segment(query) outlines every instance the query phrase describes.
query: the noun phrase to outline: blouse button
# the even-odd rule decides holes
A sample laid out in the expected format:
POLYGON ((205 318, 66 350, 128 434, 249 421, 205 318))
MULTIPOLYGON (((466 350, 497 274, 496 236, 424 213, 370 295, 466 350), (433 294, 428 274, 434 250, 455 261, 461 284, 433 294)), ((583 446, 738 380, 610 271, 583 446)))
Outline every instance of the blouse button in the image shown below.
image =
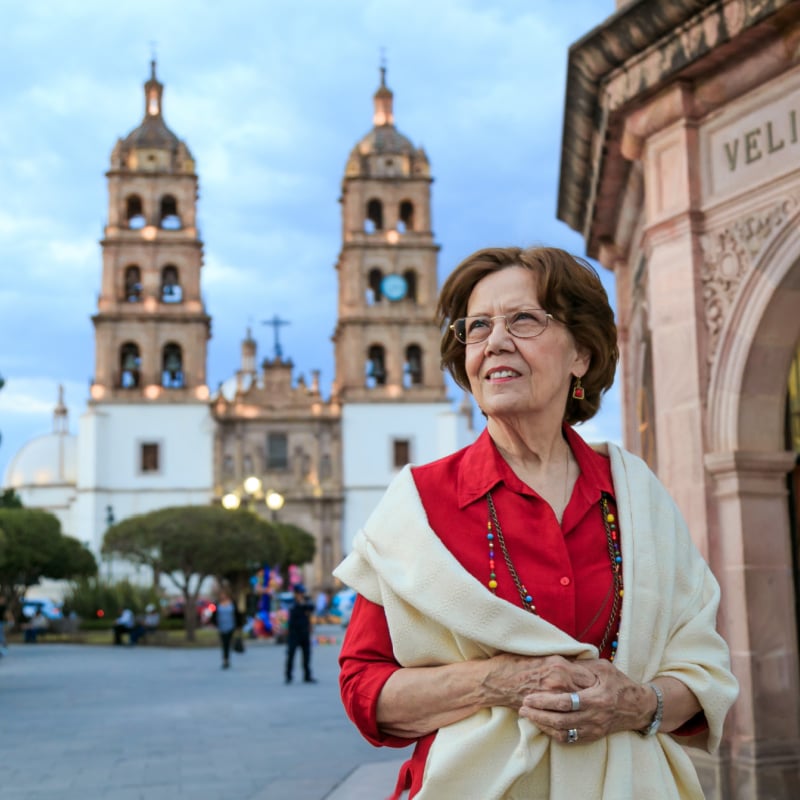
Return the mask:
POLYGON ((560 584, 563 586, 568 586, 571 582, 569 577, 563 576, 560 580, 560 584))

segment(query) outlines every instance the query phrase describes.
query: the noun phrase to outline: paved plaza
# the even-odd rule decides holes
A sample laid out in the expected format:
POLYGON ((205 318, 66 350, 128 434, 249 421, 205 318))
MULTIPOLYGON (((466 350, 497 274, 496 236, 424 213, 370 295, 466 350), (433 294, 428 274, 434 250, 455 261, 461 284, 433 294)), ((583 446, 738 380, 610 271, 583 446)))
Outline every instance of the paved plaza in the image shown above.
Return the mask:
POLYGON ((331 626, 317 633, 337 637, 337 644, 315 644, 312 657, 317 684, 298 682, 299 662, 292 685, 283 684, 284 647, 266 642, 250 642, 245 654, 233 654, 232 669, 222 671, 218 649, 196 649, 45 644, 13 646, 0 661, 0 794, 1 800, 177 800, 382 800, 391 793, 399 764, 410 751, 374 748, 362 740, 345 715, 339 701, 336 660, 343 630, 331 626))

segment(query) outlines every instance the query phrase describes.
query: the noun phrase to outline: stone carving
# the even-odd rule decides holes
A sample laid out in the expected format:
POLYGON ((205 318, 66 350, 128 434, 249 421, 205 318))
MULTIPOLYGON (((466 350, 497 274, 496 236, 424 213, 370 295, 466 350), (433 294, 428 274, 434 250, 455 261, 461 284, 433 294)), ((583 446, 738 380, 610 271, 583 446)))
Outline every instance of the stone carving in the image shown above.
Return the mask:
MULTIPOLYGON (((742 31, 755 25, 762 19, 787 4, 792 0, 730 0, 729 2, 713 5, 691 19, 688 24, 678 27, 659 41, 658 45, 635 57, 611 75, 605 86, 606 103, 609 110, 613 111, 661 84, 687 66, 739 35, 742 31)), ((620 35, 633 41, 646 40, 648 34, 638 29, 636 15, 631 15, 630 28, 620 35)))
POLYGON ((742 282, 757 261, 758 255, 766 244, 787 222, 800 205, 800 191, 786 197, 767 209, 735 221, 720 231, 701 236, 700 241, 704 256, 701 274, 706 327, 709 335, 707 358, 709 364, 713 361, 719 342, 719 335, 742 282))

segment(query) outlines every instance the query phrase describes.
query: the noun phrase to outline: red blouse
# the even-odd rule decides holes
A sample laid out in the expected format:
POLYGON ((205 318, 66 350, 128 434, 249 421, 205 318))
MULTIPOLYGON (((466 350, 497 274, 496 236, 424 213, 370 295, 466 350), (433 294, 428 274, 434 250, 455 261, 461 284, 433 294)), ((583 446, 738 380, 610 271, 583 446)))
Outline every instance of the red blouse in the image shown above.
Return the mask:
MULTIPOLYGON (((609 458, 594 452, 571 427, 565 426, 565 435, 581 471, 560 525, 548 503, 517 477, 499 453, 486 430, 470 447, 432 463, 411 470, 431 527, 468 572, 488 587, 489 573, 487 526, 489 516, 486 493, 491 490, 497 515, 513 565, 532 598, 539 615, 578 640, 599 646, 608 625, 612 598, 612 572, 600 502, 602 491, 610 495, 609 508, 616 513, 609 458)), ((364 737, 376 746, 404 747, 413 740, 385 735, 378 728, 376 717, 377 699, 387 679, 400 666, 394 658, 392 644, 382 607, 358 596, 339 657, 341 694, 347 713, 364 737)), ((436 732, 417 740, 414 754, 402 769, 397 789, 410 788, 412 798, 419 789, 428 751, 436 732)), ((521 607, 521 599, 497 544, 495 548, 496 595, 521 607)), ((609 658, 614 631, 601 656, 609 658)))

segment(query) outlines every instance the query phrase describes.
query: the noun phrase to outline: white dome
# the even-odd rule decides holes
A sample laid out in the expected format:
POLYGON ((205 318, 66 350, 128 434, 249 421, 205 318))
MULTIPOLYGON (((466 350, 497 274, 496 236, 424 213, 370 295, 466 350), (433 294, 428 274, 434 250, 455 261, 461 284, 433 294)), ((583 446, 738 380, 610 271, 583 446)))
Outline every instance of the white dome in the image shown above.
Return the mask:
POLYGON ((74 485, 77 481, 77 437, 64 432, 39 436, 25 444, 12 459, 6 471, 4 486, 15 489, 30 487, 40 487, 70 484, 74 485))

